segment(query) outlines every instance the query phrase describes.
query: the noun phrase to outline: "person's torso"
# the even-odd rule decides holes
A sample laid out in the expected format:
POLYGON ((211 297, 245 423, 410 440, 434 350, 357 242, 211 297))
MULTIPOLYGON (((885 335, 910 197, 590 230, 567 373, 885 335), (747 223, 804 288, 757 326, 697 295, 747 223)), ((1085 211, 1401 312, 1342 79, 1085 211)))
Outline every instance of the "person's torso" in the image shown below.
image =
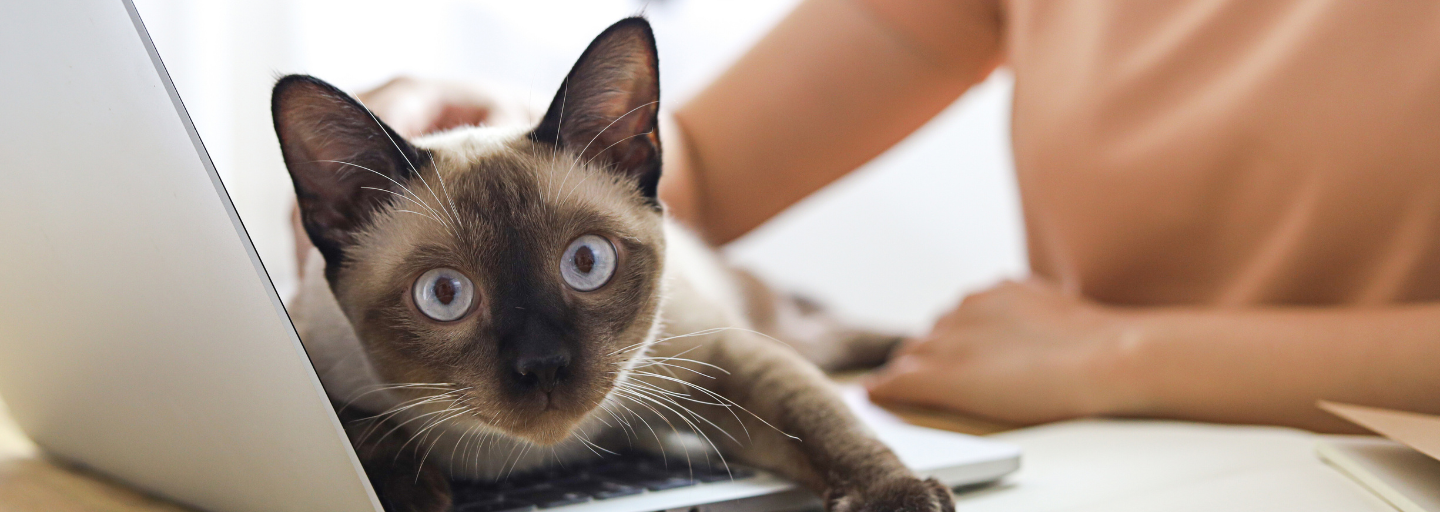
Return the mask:
POLYGON ((1423 1, 1231 0, 1198 2, 1013 0, 1005 8, 1005 47, 1016 78, 1013 121, 1015 160, 1024 202, 1033 271, 1104 302, 1124 304, 1369 304, 1440 299, 1440 137, 1440 3, 1423 1))

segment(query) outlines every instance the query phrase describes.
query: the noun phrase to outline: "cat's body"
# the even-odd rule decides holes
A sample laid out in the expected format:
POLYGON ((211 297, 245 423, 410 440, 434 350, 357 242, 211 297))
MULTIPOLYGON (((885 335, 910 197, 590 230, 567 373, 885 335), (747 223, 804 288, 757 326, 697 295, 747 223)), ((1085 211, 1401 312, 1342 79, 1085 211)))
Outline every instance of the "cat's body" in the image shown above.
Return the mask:
MULTIPOLYGON (((646 22, 634 17, 611 26, 581 56, 539 126, 525 130, 468 127, 407 142, 347 94, 312 77, 290 76, 277 83, 273 104, 277 133, 295 185, 304 229, 316 249, 292 309, 302 339, 377 491, 391 509, 439 512, 450 507, 450 478, 494 478, 635 446, 660 449, 676 433, 689 433, 704 444, 692 457, 726 458, 775 471, 822 493, 830 510, 951 510, 950 492, 933 480, 920 481, 854 419, 818 369, 791 347, 758 332, 795 324, 843 335, 800 303, 777 298, 749 277, 726 268, 710 248, 665 218, 657 196, 661 159, 657 124, 658 71, 652 35, 646 22)), ((894 340, 851 336, 836 343, 859 350, 809 352, 836 365, 874 360, 894 340)))

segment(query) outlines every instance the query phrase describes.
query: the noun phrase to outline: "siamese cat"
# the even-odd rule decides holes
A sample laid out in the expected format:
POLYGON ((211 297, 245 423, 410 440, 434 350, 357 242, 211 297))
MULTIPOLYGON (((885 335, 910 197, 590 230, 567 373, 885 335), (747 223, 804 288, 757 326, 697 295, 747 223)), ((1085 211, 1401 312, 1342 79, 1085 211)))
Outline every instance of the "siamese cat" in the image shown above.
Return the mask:
MULTIPOLYGON (((845 338, 845 331, 815 318, 813 307, 767 294, 762 285, 725 267, 710 248, 666 217, 656 189, 661 176, 661 141, 657 133, 658 63, 653 33, 645 19, 630 17, 606 29, 580 56, 538 126, 519 128, 471 127, 405 140, 347 94, 311 76, 287 75, 274 88, 272 104, 276 133, 297 194, 301 223, 318 254, 307 265, 300 293, 290 307, 303 341, 381 500, 393 510, 437 512, 451 509, 451 480, 492 479, 600 456, 631 444, 671 450, 670 457, 735 461, 776 472, 817 491, 831 511, 952 511, 952 495, 941 483, 916 477, 851 415, 820 370, 798 352, 751 328, 797 322, 845 338), (673 451, 676 432, 704 450, 673 451)), ((840 352, 811 351, 831 365, 881 361, 893 338, 850 336, 840 352)))

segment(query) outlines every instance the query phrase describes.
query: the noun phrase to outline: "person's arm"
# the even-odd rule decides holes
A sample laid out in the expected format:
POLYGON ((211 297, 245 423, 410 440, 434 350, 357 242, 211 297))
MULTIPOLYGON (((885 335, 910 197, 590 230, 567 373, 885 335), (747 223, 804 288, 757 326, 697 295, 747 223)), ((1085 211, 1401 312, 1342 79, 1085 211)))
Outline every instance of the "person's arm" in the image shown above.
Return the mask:
POLYGON ((1357 432, 1361 430, 1316 408, 1319 399, 1440 414, 1440 303, 1364 308, 1269 308, 1247 309, 1160 308, 1115 308, 1076 299, 1047 284, 1033 281, 1007 284, 970 297, 938 323, 929 335, 906 346, 869 387, 877 399, 932 405, 1018 423, 1035 423, 1082 416, 1156 417, 1220 422, 1286 425, 1321 431, 1357 432))
POLYGON ((992 2, 945 0, 806 0, 710 85, 673 112, 674 126, 661 127, 667 153, 660 194, 672 213, 716 244, 726 243, 752 229, 780 211, 874 157, 918 128, 990 72, 999 61, 1001 38, 1000 16, 992 2))
POLYGON ((1118 318, 1122 346, 1128 346, 1121 363, 1141 387, 1138 400, 1117 413, 1214 421, 1283 424, 1324 431, 1363 431, 1315 407, 1319 399, 1440 414, 1440 304, 1418 304, 1368 308, 1303 308, 1236 310, 1159 309, 1124 312, 1118 318))

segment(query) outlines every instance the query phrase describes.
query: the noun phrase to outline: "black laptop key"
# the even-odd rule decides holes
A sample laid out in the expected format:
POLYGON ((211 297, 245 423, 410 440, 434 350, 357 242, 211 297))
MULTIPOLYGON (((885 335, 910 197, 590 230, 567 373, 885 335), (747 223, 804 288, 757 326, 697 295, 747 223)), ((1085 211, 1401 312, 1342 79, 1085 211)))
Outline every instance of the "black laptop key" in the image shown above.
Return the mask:
POLYGON ((489 503, 503 501, 503 495, 496 493, 469 493, 455 492, 453 498, 454 503, 459 507, 461 505, 467 505, 473 503, 481 504, 482 503, 489 503))
POLYGON ((527 512, 535 510, 536 506, 532 503, 509 500, 501 500, 499 501, 494 501, 475 503, 466 503, 455 508, 455 512, 527 512))
POLYGON ((722 471, 720 472, 714 472, 696 473, 694 479, 699 482, 704 483, 726 482, 743 478, 740 475, 728 474, 722 471))
POLYGON ((570 491, 588 494, 597 500, 601 500, 637 494, 644 492, 643 487, 617 482, 601 480, 594 477, 575 479, 562 483, 558 483, 557 487, 570 491))
POLYGON ((567 489, 547 488, 508 492, 504 494, 506 500, 525 502, 534 504, 543 508, 588 501, 589 495, 567 489))
POLYGON ((562 506, 590 501, 590 495, 586 493, 569 491, 571 492, 565 492, 548 500, 537 503, 537 506, 542 509, 562 506))
POLYGON ((626 496, 630 496, 644 492, 644 488, 636 486, 614 483, 604 483, 602 490, 597 490, 591 493, 596 500, 603 500, 626 496))
POLYGON ((709 465, 672 460, 668 462, 662 458, 643 454, 629 453, 622 456, 564 468, 552 468, 528 474, 514 475, 500 481, 454 481, 456 512, 530 511, 586 502, 592 500, 605 500, 655 491, 683 488, 703 483, 722 482, 754 477, 754 470, 737 466, 709 465))
POLYGON ((455 503, 460 504, 465 504, 473 502, 485 502, 500 501, 503 497, 498 490, 484 486, 474 485, 455 485, 453 489, 455 503))
POLYGON ((743 467, 732 465, 727 472, 724 467, 712 468, 703 471, 697 470, 693 478, 698 481, 704 483, 724 482, 734 480, 736 481, 750 478, 756 475, 754 471, 743 467))
POLYGON ((699 482, 695 480, 681 477, 672 477, 668 478, 646 481, 641 483, 644 487, 653 491, 667 490, 695 485, 699 482))
POLYGON ((571 492, 582 493, 598 499, 605 499, 636 494, 643 492, 645 488, 616 481, 592 474, 585 474, 551 482, 555 488, 571 492))

